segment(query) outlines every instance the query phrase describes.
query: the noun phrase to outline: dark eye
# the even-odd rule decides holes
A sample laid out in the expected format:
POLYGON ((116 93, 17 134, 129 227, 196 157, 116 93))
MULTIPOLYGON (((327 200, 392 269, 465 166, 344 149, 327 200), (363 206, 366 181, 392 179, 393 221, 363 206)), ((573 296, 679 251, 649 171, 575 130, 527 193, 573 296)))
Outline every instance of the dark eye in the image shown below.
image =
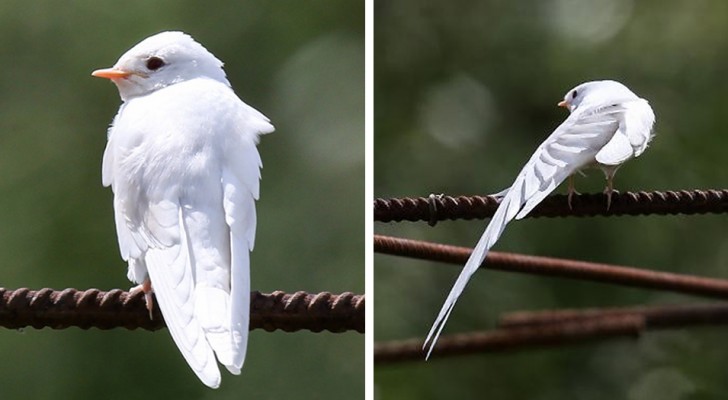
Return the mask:
POLYGON ((154 71, 160 68, 165 65, 164 61, 160 58, 156 57, 151 57, 146 61, 146 65, 147 69, 154 71))
POLYGON ((572 99, 575 99, 577 96, 578 93, 575 89, 572 93, 572 99))

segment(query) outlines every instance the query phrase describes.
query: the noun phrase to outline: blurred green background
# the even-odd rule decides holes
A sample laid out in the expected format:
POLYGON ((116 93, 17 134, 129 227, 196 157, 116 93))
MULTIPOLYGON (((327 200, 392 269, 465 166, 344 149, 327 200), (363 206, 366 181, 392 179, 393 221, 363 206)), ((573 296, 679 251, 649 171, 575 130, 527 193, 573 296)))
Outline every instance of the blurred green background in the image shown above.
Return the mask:
MULTIPOLYGON (((584 81, 607 78, 619 80, 650 102, 657 116, 656 138, 643 156, 624 165, 615 178, 617 190, 658 190, 726 187, 725 150, 728 146, 728 79, 728 2, 714 1, 547 0, 541 1, 462 0, 447 2, 400 1, 375 3, 375 197, 386 197, 496 193, 508 186, 535 149, 568 114, 555 106, 569 89, 584 81)), ((454 357, 375 368, 375 392, 379 399, 491 398, 496 399, 722 399, 728 391, 726 328, 710 327, 647 333, 638 340, 614 340, 568 347, 506 354, 454 357)), ((494 250, 597 261, 728 279, 728 239, 725 215, 603 218, 524 219, 511 224, 494 250)), ((506 311, 697 302, 700 298, 592 283, 483 270, 474 276, 450 318, 444 334, 493 328, 497 317, 506 311)), ((425 336, 461 268, 379 255, 375 257, 375 341, 425 336)), ((376 224, 374 232, 472 247, 487 223, 480 221, 440 222, 434 229, 422 223, 376 224)), ((605 182, 600 170, 589 170, 586 178, 575 179, 580 192, 601 192, 605 182)))
MULTIPOLYGON (((165 30, 185 30, 226 63, 228 78, 241 98, 270 117, 277 132, 262 138, 259 149, 265 165, 258 208, 258 234, 252 258, 253 290, 364 292, 364 184, 364 2, 216 1, 98 1, 3 1, 0 8, 0 158, 0 286, 11 288, 129 288, 125 265, 118 254, 112 210, 112 192, 101 186, 101 160, 107 128, 121 103, 116 88, 108 81, 90 77, 92 69, 111 66, 122 53, 147 36, 165 30)), ((166 398, 289 398, 316 399, 364 397, 363 334, 251 332, 247 361, 240 377, 224 372, 221 388, 214 392, 199 382, 178 352, 167 332, 27 329, 20 331, 0 330, 0 390, 2 399, 32 398, 105 399, 166 398)))

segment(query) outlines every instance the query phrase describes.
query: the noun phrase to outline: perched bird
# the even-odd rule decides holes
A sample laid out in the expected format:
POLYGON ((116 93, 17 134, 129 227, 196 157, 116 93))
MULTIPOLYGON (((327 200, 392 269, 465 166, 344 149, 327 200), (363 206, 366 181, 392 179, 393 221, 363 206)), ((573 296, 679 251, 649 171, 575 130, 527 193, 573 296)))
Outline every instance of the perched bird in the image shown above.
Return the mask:
MULTIPOLYGON (((452 288, 423 345, 423 349, 429 344, 428 359, 457 300, 469 280, 484 260, 488 251, 497 241, 510 220, 523 218, 560 184, 582 168, 593 166, 602 168, 607 180, 607 208, 610 204, 614 174, 622 163, 643 153, 652 138, 651 132, 655 119, 654 113, 647 101, 639 97, 619 82, 605 80, 584 83, 570 90, 558 105, 566 108, 571 112, 568 117, 537 149, 519 173, 511 187, 500 193, 502 197, 500 204, 452 288)), ((569 201, 574 192, 573 185, 570 178, 569 191, 569 201)))
POLYGON ((212 388, 219 387, 221 378, 215 357, 233 374, 239 374, 245 358, 249 325, 250 289, 249 252, 253 249, 256 224, 255 202, 258 198, 261 160, 256 148, 259 136, 274 130, 268 118, 239 99, 232 90, 223 70, 223 63, 183 32, 162 32, 144 40, 122 55, 113 67, 94 71, 92 76, 110 79, 117 86, 123 102, 108 132, 108 142, 103 156, 102 177, 104 186, 111 186, 114 194, 115 221, 121 255, 128 263, 128 278, 139 285, 136 290, 144 290, 151 316, 151 289, 155 293, 167 327, 184 358, 203 383, 212 388))

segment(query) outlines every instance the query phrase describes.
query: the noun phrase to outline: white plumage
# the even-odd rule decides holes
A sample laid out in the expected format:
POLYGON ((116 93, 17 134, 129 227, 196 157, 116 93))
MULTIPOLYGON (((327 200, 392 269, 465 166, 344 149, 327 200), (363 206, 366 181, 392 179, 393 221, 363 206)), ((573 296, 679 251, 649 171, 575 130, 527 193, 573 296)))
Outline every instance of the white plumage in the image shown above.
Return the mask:
POLYGON ((204 384, 217 388, 221 379, 215 358, 234 374, 239 374, 245 357, 248 333, 250 293, 249 254, 254 245, 256 221, 255 201, 258 197, 261 162, 256 146, 259 135, 275 130, 266 117, 240 100, 233 92, 222 68, 222 63, 189 36, 180 32, 163 32, 146 39, 125 53, 112 68, 95 71, 92 75, 111 79, 118 87, 123 103, 109 130, 102 170, 103 184, 113 189, 116 227, 122 259, 129 262, 128 277, 134 282, 151 284, 172 337, 187 362, 204 384))
MULTIPOLYGON (((653 111, 646 100, 640 98, 618 81, 594 81, 582 84, 569 91, 559 105, 568 108, 571 114, 536 150, 520 172, 511 187, 502 193, 503 197, 499 206, 451 290, 426 339, 423 348, 429 344, 428 359, 456 302, 469 280, 484 260, 488 251, 497 241, 510 220, 523 218, 563 181, 584 167, 597 166, 603 170, 607 179, 608 208, 611 197, 613 175, 622 163, 641 154, 646 148, 652 137, 651 133, 655 118, 653 111)), ((573 188, 568 190, 571 197, 573 188)))

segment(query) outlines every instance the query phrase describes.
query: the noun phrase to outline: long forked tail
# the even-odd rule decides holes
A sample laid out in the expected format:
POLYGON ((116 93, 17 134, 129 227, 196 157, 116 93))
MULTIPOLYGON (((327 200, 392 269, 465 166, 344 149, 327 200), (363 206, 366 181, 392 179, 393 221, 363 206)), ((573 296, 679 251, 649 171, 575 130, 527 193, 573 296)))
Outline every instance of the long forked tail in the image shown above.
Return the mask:
POLYGON ((472 253, 444 303, 423 345, 423 349, 430 345, 425 359, 429 357, 454 306, 469 280, 482 263, 490 249, 500 237, 508 223, 513 219, 522 219, 570 175, 594 158, 594 153, 589 140, 601 137, 614 128, 612 120, 601 118, 595 120, 589 119, 582 123, 578 129, 571 125, 563 127, 566 122, 553 133, 534 153, 522 169, 511 187, 504 196, 499 206, 472 253))
POLYGON ((428 334, 426 339, 423 345, 423 349, 427 347, 429 342, 429 348, 425 359, 429 359, 433 349, 452 311, 457 300, 462 293, 471 276, 475 273, 482 263, 490 249, 500 237, 507 224, 517 213, 521 205, 518 191, 510 190, 505 196, 483 234, 472 252, 463 269, 453 286, 428 334))

